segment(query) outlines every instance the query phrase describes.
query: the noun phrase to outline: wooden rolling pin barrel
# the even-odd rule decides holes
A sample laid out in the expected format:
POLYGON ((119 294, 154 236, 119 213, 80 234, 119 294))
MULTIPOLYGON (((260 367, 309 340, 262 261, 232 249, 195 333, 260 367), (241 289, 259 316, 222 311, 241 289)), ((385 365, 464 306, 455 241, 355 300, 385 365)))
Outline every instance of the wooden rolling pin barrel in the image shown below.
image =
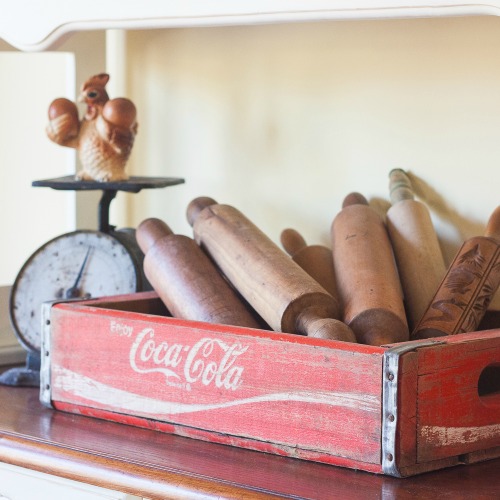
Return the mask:
POLYGON ((383 221, 376 211, 369 206, 367 200, 360 193, 351 193, 345 199, 341 210, 334 219, 331 228, 334 267, 340 296, 344 307, 344 320, 354 331, 359 342, 372 345, 379 345, 409 340, 409 332, 404 307, 401 287, 388 235, 383 221))
POLYGON ((412 333, 412 338, 417 339, 471 332, 476 330, 500 284, 500 206, 498 206, 490 217, 486 228, 485 235, 471 238, 464 243, 450 265, 428 308, 412 333))
POLYGON ((302 235, 298 231, 288 228, 282 231, 280 238, 281 243, 286 252, 291 256, 293 260, 322 286, 338 301, 338 295, 334 271, 332 252, 328 247, 321 245, 308 245, 302 235))
POLYGON ((174 234, 166 223, 156 218, 151 218, 143 221, 136 230, 136 237, 139 245, 144 254, 144 271, 149 281, 172 315, 183 319, 254 328, 262 328, 257 320, 194 240, 186 236, 174 234))
POLYGON ((232 206, 219 204, 211 198, 201 197, 192 201, 187 208, 187 219, 193 227, 195 240, 208 252, 217 265, 232 284, 274 330, 290 333, 297 333, 320 338, 355 342, 355 335, 345 324, 337 320, 340 314, 340 309, 337 301, 258 228, 240 212, 232 206))
POLYGON ((446 268, 436 232, 433 225, 429 211, 424 204, 414 199, 414 195, 411 182, 406 173, 400 169, 393 169, 389 175, 389 183, 392 206, 387 213, 387 227, 396 260, 404 295, 405 306, 410 329, 414 328, 428 306, 446 272, 446 268))

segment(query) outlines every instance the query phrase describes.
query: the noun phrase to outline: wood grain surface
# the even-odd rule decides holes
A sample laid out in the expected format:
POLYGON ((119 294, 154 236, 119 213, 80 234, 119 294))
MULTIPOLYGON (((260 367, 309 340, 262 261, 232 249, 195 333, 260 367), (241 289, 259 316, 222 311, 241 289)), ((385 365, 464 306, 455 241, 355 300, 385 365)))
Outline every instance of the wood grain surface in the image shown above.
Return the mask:
POLYGON ((192 238, 174 233, 164 221, 154 218, 149 218, 142 221, 137 228, 136 237, 140 247, 144 254, 144 271, 149 281, 174 317, 198 321, 258 328, 263 326, 263 322, 256 319, 256 315, 223 277, 213 263, 192 238))
POLYGON ((458 251, 429 305, 411 335, 413 339, 429 338, 475 331, 484 316, 500 284, 500 206, 495 209, 490 217, 484 235, 471 238, 465 241, 458 251))
POLYGON ((446 267, 438 239, 429 210, 422 202, 415 200, 411 183, 405 172, 398 168, 390 172, 390 190, 392 206, 388 211, 386 217, 387 228, 391 241, 404 293, 405 308, 407 313, 410 330, 416 326, 429 304, 446 272, 446 267))
POLYGON ((281 243, 286 252, 291 256, 294 261, 312 277, 339 302, 338 292, 336 283, 332 250, 326 246, 320 245, 308 245, 300 233, 291 228, 287 228, 282 231, 280 238, 281 243))
POLYGON ((314 337, 351 342, 355 342, 354 332, 342 322, 337 319, 340 315, 340 305, 325 289, 297 264, 251 221, 234 206, 219 204, 209 197, 200 197, 191 201, 187 209, 187 217, 193 228, 194 238, 211 257, 230 282, 269 325, 273 330, 291 333, 297 333, 314 337))
POLYGON ((333 258, 339 294, 344 307, 343 316, 344 320, 354 331, 359 342, 374 345, 379 345, 408 340, 409 334, 401 287, 388 234, 383 220, 360 193, 351 193, 344 199, 343 208, 334 218, 331 228, 333 258))

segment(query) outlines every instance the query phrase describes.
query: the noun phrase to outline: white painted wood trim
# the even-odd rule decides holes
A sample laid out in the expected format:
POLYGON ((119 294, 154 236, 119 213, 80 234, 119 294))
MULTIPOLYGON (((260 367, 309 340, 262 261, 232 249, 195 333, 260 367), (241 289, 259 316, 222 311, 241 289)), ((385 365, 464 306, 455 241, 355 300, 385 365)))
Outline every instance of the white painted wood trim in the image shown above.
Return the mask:
POLYGON ((26 51, 38 51, 52 48, 62 39, 73 32, 88 30, 111 29, 143 29, 275 23, 351 19, 377 19, 479 15, 500 15, 500 0, 490 0, 486 3, 479 0, 460 2, 456 0, 248 0, 176 0, 149 0, 145 3, 134 0, 88 0, 84 2, 62 2, 58 0, 18 0, 14 2, 0 0, 0 37, 18 49, 26 51))
POLYGON ((67 499, 76 500, 142 500, 142 497, 132 495, 59 477, 4 463, 0 463, 0 500, 18 500, 35 498, 39 500, 67 499))

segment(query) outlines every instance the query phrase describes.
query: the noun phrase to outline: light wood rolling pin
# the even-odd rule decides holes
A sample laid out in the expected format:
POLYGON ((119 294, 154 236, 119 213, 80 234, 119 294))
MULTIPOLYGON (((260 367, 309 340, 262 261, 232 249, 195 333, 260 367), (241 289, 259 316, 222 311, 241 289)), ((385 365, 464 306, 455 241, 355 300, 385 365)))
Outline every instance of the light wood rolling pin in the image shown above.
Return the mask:
POLYGON ((141 249, 145 255, 144 262, 144 272, 153 287, 174 317, 205 322, 255 328, 260 328, 261 326, 210 260, 193 239, 186 236, 174 234, 166 223, 156 218, 150 218, 143 221, 136 230, 136 238, 141 249))
POLYGON ((195 240, 208 252, 217 265, 232 284, 269 325, 273 330, 289 333, 297 333, 319 338, 355 342, 355 335, 345 324, 337 320, 339 313, 338 304, 332 296, 293 261, 270 239, 238 210, 231 206, 218 204, 212 198, 200 197, 190 203, 187 210, 188 221, 193 227, 195 240))
POLYGON ((325 246, 321 245, 308 245, 302 235, 297 231, 291 228, 284 229, 280 236, 280 240, 283 247, 293 260, 312 277, 339 302, 334 270, 332 250, 325 246))
POLYGON ((427 338, 476 331, 500 283, 500 205, 491 215, 486 228, 485 235, 471 238, 464 243, 450 265, 428 308, 425 312, 421 320, 412 333, 412 339, 427 338))
POLYGON ((406 341, 409 335, 401 288, 389 238, 383 221, 376 211, 369 206, 367 200, 360 193, 352 193, 345 198, 342 209, 334 219, 331 228, 333 259, 339 292, 344 308, 344 320, 354 331, 359 342, 374 345, 406 341))
POLYGON ((436 233, 427 207, 422 203, 414 199, 414 195, 410 179, 402 169, 393 169, 389 175, 389 184, 392 207, 388 210, 386 219, 388 231, 396 260, 404 295, 404 301, 410 330, 416 326, 434 295, 446 272, 446 267, 436 233))

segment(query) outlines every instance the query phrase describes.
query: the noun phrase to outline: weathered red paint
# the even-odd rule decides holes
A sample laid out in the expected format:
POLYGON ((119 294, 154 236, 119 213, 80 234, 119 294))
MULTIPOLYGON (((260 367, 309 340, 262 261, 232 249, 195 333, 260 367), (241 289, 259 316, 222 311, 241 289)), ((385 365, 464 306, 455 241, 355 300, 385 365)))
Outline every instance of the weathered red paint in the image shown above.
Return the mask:
MULTIPOLYGON (((53 306, 51 314, 50 382, 52 404, 58 409, 215 442, 375 472, 382 473, 382 427, 386 416, 382 398, 384 356, 392 346, 378 347, 330 341, 274 332, 185 321, 158 314, 158 299, 152 292, 83 303, 64 303, 53 306)), ((500 361, 500 329, 444 338, 432 345, 418 341, 411 343, 412 349, 402 354, 399 363, 395 460, 402 476, 456 464, 464 460, 464 454, 487 450, 490 458, 499 454, 490 451, 500 445, 500 417, 495 394, 489 396, 488 406, 478 395, 477 380, 484 367, 500 361)))

